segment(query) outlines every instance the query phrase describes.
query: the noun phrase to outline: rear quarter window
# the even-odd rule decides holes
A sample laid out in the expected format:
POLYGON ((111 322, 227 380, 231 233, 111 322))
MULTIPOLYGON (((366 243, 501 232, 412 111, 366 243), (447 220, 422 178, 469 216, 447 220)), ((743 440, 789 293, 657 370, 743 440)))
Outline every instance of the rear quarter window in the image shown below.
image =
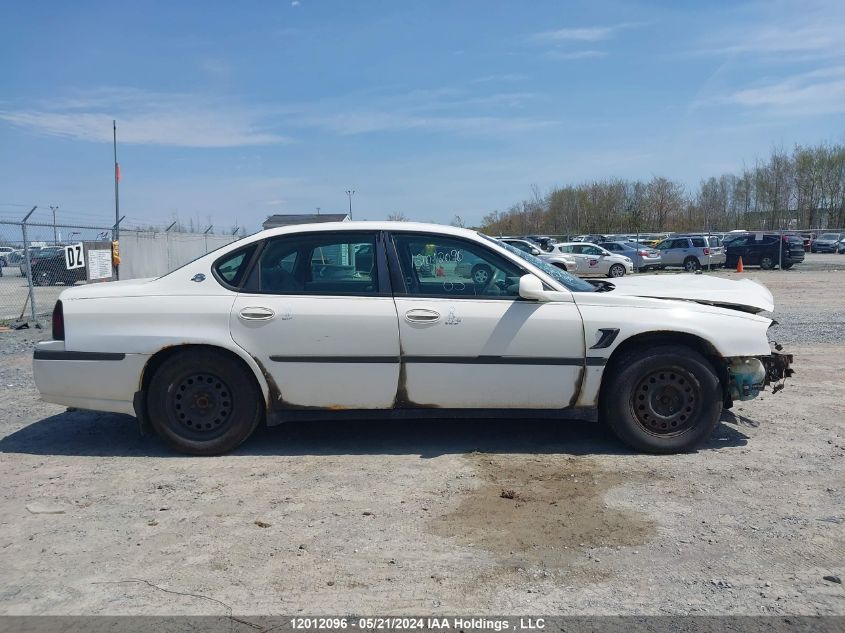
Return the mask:
POLYGON ((692 238, 692 245, 695 247, 704 247, 706 246, 705 239, 703 238, 692 238))
POLYGON ((233 252, 223 256, 215 262, 212 268, 215 275, 225 285, 238 288, 245 274, 255 249, 255 245, 251 245, 247 247, 233 252))

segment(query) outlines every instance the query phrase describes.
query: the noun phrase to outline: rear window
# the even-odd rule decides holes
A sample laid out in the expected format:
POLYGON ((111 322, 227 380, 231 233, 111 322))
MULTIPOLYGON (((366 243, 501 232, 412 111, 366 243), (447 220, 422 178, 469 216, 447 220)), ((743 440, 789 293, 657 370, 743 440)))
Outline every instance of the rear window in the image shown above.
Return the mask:
POLYGON ((692 243, 694 247, 704 247, 706 246, 705 239, 703 238, 692 238, 692 243))
POLYGON ((715 236, 710 236, 708 239, 711 247, 717 247, 721 246, 721 242, 719 238, 715 236))

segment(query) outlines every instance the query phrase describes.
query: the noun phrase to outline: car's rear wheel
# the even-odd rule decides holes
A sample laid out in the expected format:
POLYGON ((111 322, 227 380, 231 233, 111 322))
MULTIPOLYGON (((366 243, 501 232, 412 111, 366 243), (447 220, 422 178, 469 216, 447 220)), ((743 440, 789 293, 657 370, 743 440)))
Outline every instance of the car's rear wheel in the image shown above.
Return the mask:
POLYGON ((773 269, 775 265, 774 258, 768 255, 766 255, 761 258, 760 263, 760 267, 765 270, 769 270, 773 269))
POLYGON ((254 380, 241 365, 224 353, 208 349, 183 351, 165 361, 151 379, 147 395, 147 406, 150 422, 160 436, 176 450, 195 455, 214 455, 233 450, 249 437, 262 418, 263 410, 260 390, 254 380))
POLYGON ((694 257, 688 257, 683 264, 685 271, 692 272, 697 270, 701 267, 700 263, 698 259, 694 257))
POLYGON ((629 352, 615 362, 602 387, 600 406, 601 417, 624 443, 637 450, 652 453, 672 453, 692 450, 709 437, 719 420, 722 408, 722 393, 719 380, 713 368, 701 354, 686 346, 663 345, 629 352))
POLYGON ((567 271, 568 271, 568 269, 566 265, 561 263, 556 262, 552 264, 552 265, 562 270, 567 271))
POLYGON ((625 267, 620 264, 613 264, 610 268, 608 272, 608 277, 613 278, 623 277, 625 274, 625 267))

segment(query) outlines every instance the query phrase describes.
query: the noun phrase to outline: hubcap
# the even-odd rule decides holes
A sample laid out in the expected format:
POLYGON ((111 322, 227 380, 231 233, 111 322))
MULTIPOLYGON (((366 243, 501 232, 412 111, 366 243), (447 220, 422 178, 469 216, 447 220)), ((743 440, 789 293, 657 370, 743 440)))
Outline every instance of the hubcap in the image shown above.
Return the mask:
POLYGON ((624 272, 624 270, 621 266, 617 265, 612 268, 611 273, 612 277, 619 277, 623 276, 624 272))
POLYGON ((223 430, 232 414, 232 395, 229 387, 221 378, 209 373, 196 373, 186 376, 176 385, 171 394, 171 411, 183 433, 193 436, 207 437, 223 430))
POLYGON ((653 372, 640 381, 633 393, 631 403, 632 409, 639 424, 650 433, 661 435, 672 435, 680 433, 690 428, 695 418, 696 398, 696 389, 689 376, 675 369, 666 369, 653 372))

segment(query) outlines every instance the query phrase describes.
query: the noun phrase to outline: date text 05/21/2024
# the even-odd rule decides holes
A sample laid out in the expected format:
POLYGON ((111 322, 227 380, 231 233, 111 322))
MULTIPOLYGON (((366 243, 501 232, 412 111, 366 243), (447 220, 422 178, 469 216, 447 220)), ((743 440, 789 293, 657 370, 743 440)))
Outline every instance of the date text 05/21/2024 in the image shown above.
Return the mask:
POLYGON ((319 631, 356 629, 365 630, 456 630, 471 631, 542 630, 546 627, 544 618, 521 617, 517 618, 443 617, 369 617, 352 618, 344 617, 303 617, 290 618, 291 629, 304 631, 311 630, 319 631))

